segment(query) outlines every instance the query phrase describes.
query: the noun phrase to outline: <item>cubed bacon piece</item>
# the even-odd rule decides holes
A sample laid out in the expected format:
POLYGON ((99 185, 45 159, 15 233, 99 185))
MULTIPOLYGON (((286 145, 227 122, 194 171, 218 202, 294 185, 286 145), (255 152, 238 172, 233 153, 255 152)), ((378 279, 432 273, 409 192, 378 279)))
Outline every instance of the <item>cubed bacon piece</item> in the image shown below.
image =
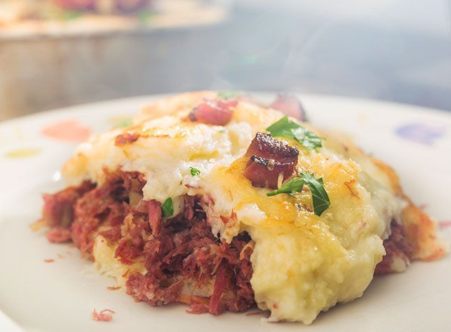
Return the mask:
POLYGON ((277 161, 286 161, 297 162, 297 158, 299 154, 299 150, 295 147, 290 146, 284 142, 274 138, 269 134, 258 132, 253 140, 250 145, 245 155, 249 157, 256 156, 268 159, 273 159, 277 161))
POLYGON ((203 100, 200 104, 191 111, 189 115, 189 119, 193 122, 198 122, 206 124, 215 125, 219 125, 223 126, 227 124, 231 120, 233 113, 233 108, 237 106, 238 102, 235 100, 203 100))
POLYGON ((149 223, 152 230, 152 232, 154 236, 159 234, 160 228, 160 223, 162 215, 162 210, 161 203, 155 200, 147 201, 148 209, 149 223))
POLYGON ((279 181, 279 177, 282 176, 282 182, 291 176, 297 164, 299 152, 297 148, 288 145, 281 141, 274 139, 271 135, 262 133, 257 133, 254 139, 246 152, 246 156, 250 158, 243 175, 251 181, 253 186, 260 187, 267 187, 272 189, 276 189, 279 181))
POLYGON ((306 114, 299 100, 295 95, 285 94, 279 94, 274 102, 270 106, 270 108, 278 110, 287 115, 301 121, 306 121, 306 114))
POLYGON ((290 177, 293 173, 294 168, 295 164, 291 162, 279 162, 272 159, 268 159, 255 156, 252 156, 249 161, 246 167, 244 174, 251 182, 253 186, 258 187, 267 187, 271 189, 278 189, 279 177, 282 176, 281 182, 290 177))
POLYGON ((127 132, 117 136, 115 140, 115 144, 116 146, 120 146, 133 143, 134 142, 138 140, 140 136, 138 133, 127 132))

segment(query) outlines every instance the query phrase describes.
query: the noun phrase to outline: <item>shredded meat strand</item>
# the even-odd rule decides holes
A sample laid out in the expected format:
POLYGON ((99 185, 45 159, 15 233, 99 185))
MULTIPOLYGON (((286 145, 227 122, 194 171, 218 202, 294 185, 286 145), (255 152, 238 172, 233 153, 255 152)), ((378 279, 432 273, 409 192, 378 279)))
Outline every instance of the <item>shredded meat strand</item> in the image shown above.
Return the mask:
POLYGON ((375 270, 375 274, 379 275, 397 272, 392 269, 392 265, 394 261, 395 257, 400 258, 405 261, 407 265, 411 263, 412 257, 412 248, 409 244, 406 237, 405 231, 403 226, 399 224, 392 220, 391 225, 391 234, 388 239, 383 242, 386 252, 386 254, 381 262, 377 265, 375 270))
POLYGON ((70 230, 61 226, 54 226, 50 231, 46 233, 46 236, 49 242, 56 243, 66 243, 70 241, 71 239, 71 235, 70 230))
POLYGON ((116 313, 114 311, 109 309, 105 309, 99 312, 99 313, 94 309, 92 313, 92 319, 95 321, 107 322, 111 321, 113 317, 112 315, 116 313))
MULTIPOLYGON (((253 291, 250 282, 253 271, 250 259, 253 249, 249 235, 244 233, 234 238, 231 244, 220 241, 212 232, 205 213, 200 205, 200 198, 185 196, 184 207, 179 215, 163 221, 160 203, 154 200, 143 201, 142 190, 147 181, 139 174, 118 171, 113 174, 108 174, 105 183, 86 192, 72 201, 73 219, 63 227, 57 221, 46 236, 53 242, 72 240, 83 255, 92 254, 94 240, 100 234, 117 245, 115 256, 122 264, 131 265, 139 259, 144 262, 147 273, 132 273, 127 276, 126 291, 138 301, 144 301, 153 306, 157 306, 177 302, 189 305, 191 313, 210 313, 217 315, 227 310, 237 312, 245 311, 255 304, 253 291)), ((52 200, 50 194, 47 200, 52 200)))

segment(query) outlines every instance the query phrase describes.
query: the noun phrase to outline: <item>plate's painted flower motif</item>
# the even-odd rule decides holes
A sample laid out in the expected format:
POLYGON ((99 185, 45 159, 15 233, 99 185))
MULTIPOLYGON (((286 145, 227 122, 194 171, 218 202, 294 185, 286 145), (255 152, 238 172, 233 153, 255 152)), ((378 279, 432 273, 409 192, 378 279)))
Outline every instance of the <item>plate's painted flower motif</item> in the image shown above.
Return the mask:
POLYGON ((447 221, 442 221, 438 222, 438 227, 440 230, 447 229, 451 229, 451 220, 447 221))
POLYGON ((446 134, 447 128, 444 126, 428 124, 418 123, 410 123, 397 127, 395 131, 396 135, 406 140, 412 141, 418 143, 431 146, 434 145, 436 140, 442 138, 446 134))
POLYGON ((47 137, 52 138, 58 140, 70 142, 81 142, 87 140, 91 134, 91 128, 81 125, 78 120, 64 120, 50 125, 46 127, 42 130, 42 134, 47 137))
POLYGON ((41 152, 41 149, 39 148, 21 148, 23 149, 18 149, 12 150, 6 153, 5 156, 8 158, 25 158, 34 156, 41 152))

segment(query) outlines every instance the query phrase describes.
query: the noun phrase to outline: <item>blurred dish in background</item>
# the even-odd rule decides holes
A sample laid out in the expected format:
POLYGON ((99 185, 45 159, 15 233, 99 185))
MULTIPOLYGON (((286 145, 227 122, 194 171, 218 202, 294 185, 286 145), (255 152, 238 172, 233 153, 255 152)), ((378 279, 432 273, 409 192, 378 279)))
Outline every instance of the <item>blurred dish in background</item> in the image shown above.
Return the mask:
POLYGON ((211 24, 224 19, 226 12, 224 8, 198 0, 0 0, 0 38, 8 38, 27 37, 39 35, 54 35, 120 31, 153 28, 164 28, 211 24))
POLYGON ((204 45, 220 39, 217 32, 229 18, 229 8, 211 2, 196 0, 152 0, 148 1, 122 0, 64 0, 62 8, 49 0, 0 0, 0 121, 10 118, 48 109, 91 101, 159 92, 199 89, 202 82, 210 81, 213 74, 210 68, 218 57, 220 43, 210 44, 206 53, 204 45), (110 3, 110 10, 100 8, 100 4, 110 3), (97 6, 87 6, 88 1, 97 6), (193 86, 193 82, 199 82, 197 86, 193 86))

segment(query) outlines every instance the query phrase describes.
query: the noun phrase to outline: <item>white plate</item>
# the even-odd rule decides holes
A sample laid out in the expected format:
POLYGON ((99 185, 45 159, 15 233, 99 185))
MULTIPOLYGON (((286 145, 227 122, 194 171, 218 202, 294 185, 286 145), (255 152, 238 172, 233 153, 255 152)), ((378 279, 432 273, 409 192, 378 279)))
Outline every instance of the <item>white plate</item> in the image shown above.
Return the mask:
MULTIPOLYGON (((146 97, 79 106, 0 123, 0 331, 118 331, 132 330, 165 331, 272 331, 302 330, 307 331, 451 331, 451 315, 449 310, 451 303, 451 261, 449 257, 433 263, 415 263, 406 273, 376 278, 361 299, 345 305, 341 305, 322 315, 309 327, 298 324, 274 324, 265 322, 258 316, 247 316, 243 314, 225 314, 218 317, 207 315, 192 315, 185 313, 185 307, 176 305, 160 308, 153 308, 143 303, 136 303, 122 290, 116 291, 106 290, 114 281, 97 274, 91 262, 80 259, 78 251, 65 245, 48 244, 42 233, 31 233, 28 225, 39 218, 42 203, 40 193, 52 192, 63 187, 58 170, 72 153, 80 136, 110 128, 123 117, 136 113, 141 105, 156 97, 146 97), (93 309, 100 310, 110 308, 116 312, 111 323, 95 322, 90 318, 93 309), (44 263, 44 259, 54 259, 54 263, 44 263)), ((322 127, 344 130, 355 138, 362 147, 393 166, 400 173, 406 192, 440 222, 443 237, 449 241, 451 232, 446 221, 451 221, 450 197, 451 179, 451 115, 442 112, 380 102, 316 96, 301 96, 312 122, 322 127)))

